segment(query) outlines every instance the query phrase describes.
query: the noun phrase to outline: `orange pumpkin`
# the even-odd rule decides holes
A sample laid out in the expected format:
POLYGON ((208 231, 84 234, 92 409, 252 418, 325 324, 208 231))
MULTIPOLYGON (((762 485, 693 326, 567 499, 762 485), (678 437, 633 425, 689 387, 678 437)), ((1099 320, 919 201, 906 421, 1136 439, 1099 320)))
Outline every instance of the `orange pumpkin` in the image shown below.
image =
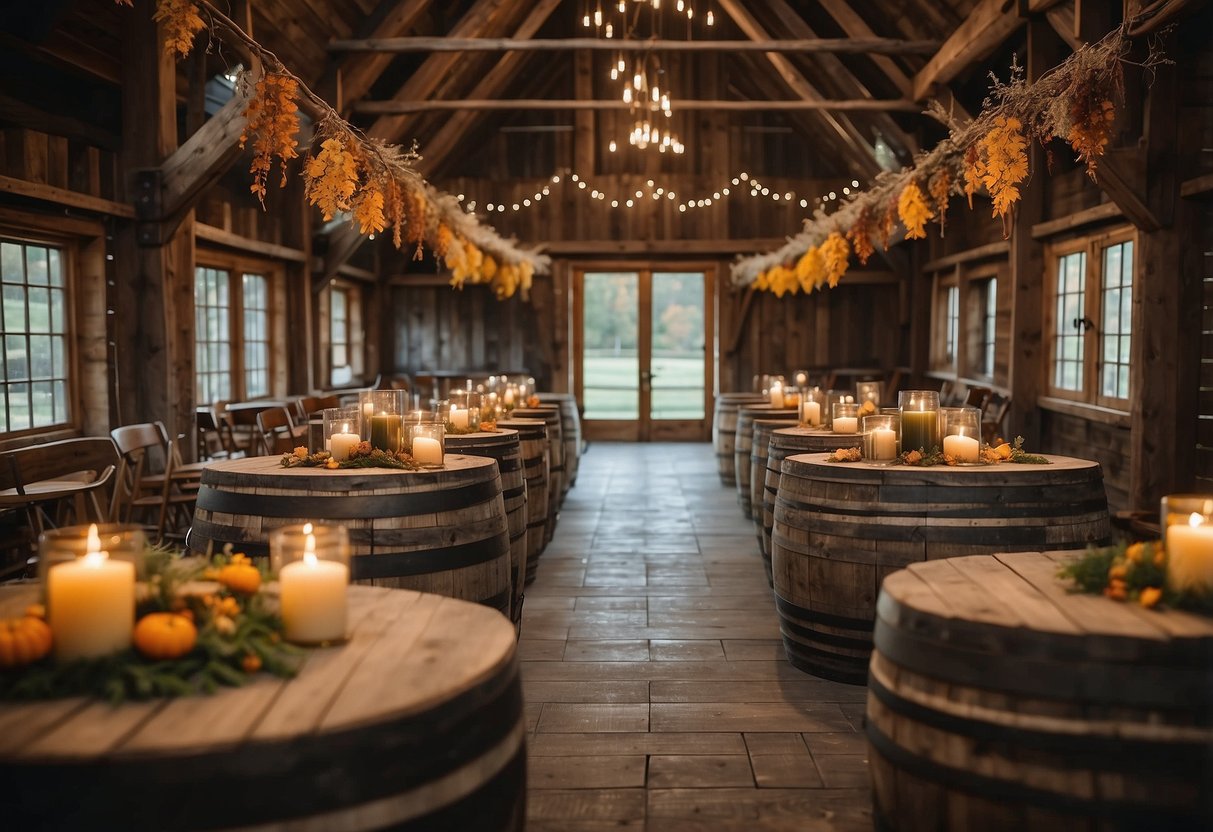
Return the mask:
POLYGON ((193 622, 181 614, 165 612, 147 614, 137 622, 133 635, 134 646, 145 657, 155 660, 166 660, 178 658, 187 654, 194 648, 197 640, 197 630, 193 622))
POLYGON ((39 660, 48 654, 52 645, 52 632, 44 620, 30 616, 0 620, 0 669, 10 669, 23 666, 39 660))
POLYGON ((256 593, 260 587, 261 577, 259 570, 248 562, 234 562, 221 567, 215 579, 234 592, 249 595, 256 593))

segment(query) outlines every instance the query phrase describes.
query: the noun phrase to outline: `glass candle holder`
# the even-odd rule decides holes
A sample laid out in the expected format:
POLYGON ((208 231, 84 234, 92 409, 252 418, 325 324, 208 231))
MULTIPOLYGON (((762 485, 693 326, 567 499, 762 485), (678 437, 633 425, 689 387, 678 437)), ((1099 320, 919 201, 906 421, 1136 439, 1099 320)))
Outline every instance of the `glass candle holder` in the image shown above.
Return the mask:
POLYGON ((820 428, 825 420, 823 412, 825 404, 825 395, 819 387, 813 387, 803 390, 800 411, 800 422, 802 426, 813 428, 820 428))
POLYGON ((863 381, 856 384, 856 402, 862 405, 866 401, 870 401, 879 410, 883 400, 883 389, 884 385, 882 381, 863 381))
POLYGON ((943 452, 959 463, 975 463, 979 461, 980 441, 980 410, 972 407, 944 409, 945 424, 943 442, 943 452))
POLYGON ((862 417, 863 455, 866 460, 879 463, 895 461, 898 455, 900 421, 897 415, 873 415, 862 417))
POLYGON ((423 467, 430 468, 441 468, 444 463, 444 449, 445 425, 443 421, 433 420, 410 425, 411 454, 415 462, 423 467))
POLYGON ((776 376, 771 379, 768 388, 768 397, 769 403, 773 408, 780 409, 784 408, 784 380, 782 376, 776 376))
POLYGON ((359 398, 362 411, 367 438, 373 448, 395 453, 404 448, 404 437, 402 427, 402 417, 407 412, 408 398, 406 391, 400 390, 371 390, 362 394, 366 398, 359 398), (369 427, 365 426, 369 414, 369 427))
POLYGON ((802 393, 798 388, 790 386, 784 386, 783 405, 784 409, 799 409, 802 398, 802 393))
POLYGON ((281 527, 272 531, 269 536, 271 566, 278 576, 280 606, 285 638, 292 643, 313 645, 337 642, 345 639, 348 615, 347 589, 350 579, 350 548, 347 529, 343 526, 306 523, 281 527))
POLYGON ((145 543, 142 529, 114 524, 93 524, 48 530, 39 539, 39 568, 43 578, 49 624, 52 631, 55 657, 62 661, 107 656, 130 646, 134 626, 136 565, 142 561, 145 543))
POLYGON ((832 407, 832 429, 834 433, 843 434, 855 434, 858 430, 858 406, 853 402, 835 402, 832 407))
POLYGON ((825 405, 823 409, 823 417, 826 427, 832 428, 833 405, 837 403, 848 403, 848 396, 853 404, 853 396, 847 390, 834 389, 826 391, 825 398, 825 405))
POLYGON ((329 451, 333 459, 344 462, 349 456, 351 451, 359 445, 362 440, 361 420, 363 411, 360 407, 328 408, 323 410, 323 437, 324 449, 329 451))
POLYGON ((496 430, 496 423, 499 417, 499 395, 495 392, 489 392, 482 397, 482 403, 480 415, 481 424, 491 430, 496 430))
POLYGON ((449 432, 462 432, 470 430, 479 430, 480 395, 475 393, 462 390, 454 390, 449 400, 449 407, 442 411, 447 415, 445 419, 449 432))
POLYGON ((920 450, 929 453, 932 449, 941 448, 941 432, 939 402, 939 395, 937 391, 906 390, 898 393, 898 402, 901 418, 901 446, 904 451, 920 450))
POLYGON ((1213 495, 1177 494, 1163 497, 1161 501, 1160 524, 1162 529, 1167 561, 1166 577, 1168 586, 1175 591, 1186 591, 1204 595, 1213 594, 1213 495))
POLYGON ((516 407, 524 406, 524 398, 521 394, 519 386, 514 383, 507 383, 501 395, 501 405, 505 413, 509 413, 516 407))

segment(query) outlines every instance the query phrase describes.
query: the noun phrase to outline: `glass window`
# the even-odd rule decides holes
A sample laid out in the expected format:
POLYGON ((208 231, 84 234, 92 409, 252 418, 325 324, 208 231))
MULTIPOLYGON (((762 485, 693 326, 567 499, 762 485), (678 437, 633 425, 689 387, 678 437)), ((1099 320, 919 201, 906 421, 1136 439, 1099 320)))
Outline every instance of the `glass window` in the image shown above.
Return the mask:
POLYGON ((350 303, 349 290, 344 288, 333 288, 330 293, 330 313, 331 375, 331 383, 336 385, 348 382, 352 375, 350 341, 351 328, 350 317, 350 303))
POLYGON ((1055 302, 1055 322, 1053 364, 1053 385, 1062 390, 1082 392, 1083 388, 1084 362, 1085 354, 1084 333, 1086 274, 1086 251, 1078 251, 1059 257, 1057 263, 1057 288, 1055 302))
POLYGON ((71 417, 68 349, 66 281, 61 250, 49 246, 10 240, 0 240, 0 279, 3 308, 0 324, 3 336, 3 408, 1 429, 6 432, 68 424, 71 417))
POLYGON ((229 295, 230 273, 224 270, 200 266, 196 268, 195 299, 196 329, 195 339, 196 361, 196 391, 198 404, 208 404, 233 398, 230 358, 232 339, 231 335, 229 295))
POLYGON ((1102 314, 1100 332, 1103 344, 1100 378, 1100 396, 1127 400, 1129 393, 1129 376, 1131 320, 1133 243, 1129 240, 1103 248, 1102 281, 1102 314))
POLYGON ((955 286, 946 287, 946 308, 945 319, 946 323, 945 338, 945 363, 950 366, 956 366, 959 336, 959 288, 955 286))
POLYGON ((268 296, 268 281, 264 275, 245 273, 242 280, 243 300, 244 343, 243 347, 244 361, 245 395, 250 398, 267 396, 270 392, 270 342, 268 296))
POLYGON ((982 324, 982 348, 981 371, 985 376, 993 377, 995 369, 995 355, 997 312, 997 278, 992 278, 985 282, 982 324))

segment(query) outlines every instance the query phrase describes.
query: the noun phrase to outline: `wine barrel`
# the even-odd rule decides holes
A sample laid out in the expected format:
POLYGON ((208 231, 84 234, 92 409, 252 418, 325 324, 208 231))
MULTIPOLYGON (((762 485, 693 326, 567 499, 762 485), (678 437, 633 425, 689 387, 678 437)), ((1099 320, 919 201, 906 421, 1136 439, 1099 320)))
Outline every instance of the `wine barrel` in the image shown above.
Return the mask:
POLYGON ((759 404, 744 404, 739 407, 735 432, 734 453, 734 465, 738 495, 738 501, 746 518, 752 520, 752 509, 750 499, 751 448, 753 436, 752 428, 754 419, 797 419, 797 409, 775 409, 769 404, 759 404))
POLYGON ((530 584, 536 577, 539 558, 546 546, 549 505, 548 467, 549 463, 547 429, 545 421, 529 419, 498 420, 497 426, 518 431, 527 489, 527 550, 525 574, 525 583, 530 584))
POLYGON ((563 499, 564 489, 565 462, 562 425, 559 408, 554 405, 542 405, 536 408, 515 408, 509 416, 513 419, 540 419, 546 423, 549 446, 549 510, 545 535, 545 544, 551 541, 558 520, 559 508, 563 499))
POLYGON ((984 555, 917 564, 887 577, 880 592, 869 678, 866 723, 877 827, 904 832, 959 832, 970 830, 1192 830, 1213 828, 1213 618, 1171 610, 1144 613, 1137 604, 1073 594, 1056 573, 1071 552, 984 555))
MULTIPOLYGON (((783 461, 788 456, 798 454, 831 452, 838 448, 855 447, 860 444, 859 436, 852 434, 837 434, 827 430, 796 426, 778 429, 772 432, 768 445, 767 460, 762 497, 762 546, 761 551, 765 570, 769 583, 773 584, 771 568, 771 541, 775 503, 783 461)), ((753 509, 757 517, 759 501, 754 500, 753 509)))
POLYGON ((1049 455, 1050 464, 912 467, 903 465, 881 466, 869 463, 827 463, 825 455, 791 455, 785 459, 775 505, 772 539, 772 568, 776 600, 786 652, 793 666, 825 678, 862 685, 866 678, 877 594, 883 577, 914 562, 978 553, 1081 548, 1108 540, 1110 531, 1101 467, 1096 462, 1049 455))
POLYGON ((750 501, 753 521, 760 551, 765 561, 769 561, 769 551, 764 547, 762 506, 765 489, 765 476, 770 438, 774 430, 782 428, 795 427, 797 419, 755 419, 753 423, 750 462, 750 501))
MULTIPOLYGON (((0 775, 11 798, 4 805, 5 827, 14 830, 103 830, 209 832, 228 830, 360 830, 524 832, 526 809, 526 725, 514 634, 508 622, 488 609, 454 599, 410 591, 354 586, 348 592, 350 641, 315 652, 291 680, 263 676, 250 685, 220 689, 212 695, 126 703, 119 707, 61 699, 5 705, 6 726, 0 754, 0 775)), ((36 598, 36 589, 0 588, 0 608, 19 610, 36 598)))
POLYGON ((712 447, 716 452, 716 469, 720 476, 720 482, 726 485, 737 486, 737 467, 733 457, 733 447, 737 440, 737 411, 744 404, 760 404, 767 399, 759 393, 717 393, 716 398, 716 408, 712 415, 712 447))
POLYGON ((580 458, 583 452, 582 432, 580 414, 576 397, 569 393, 538 393, 541 403, 558 405, 560 409, 565 461, 565 473, 563 489, 565 494, 576 484, 580 458))
POLYGON ((527 548, 528 498, 519 433, 512 429, 501 428, 494 432, 479 432, 445 436, 446 452, 496 459, 501 479, 502 493, 510 542, 513 587, 511 617, 517 633, 521 631, 522 606, 527 564, 527 548))
POLYGON ((269 555, 268 535, 276 527, 309 521, 344 525, 350 533, 352 579, 374 585, 421 590, 489 605, 509 616, 512 600, 510 544, 497 462, 488 458, 447 454, 444 469, 409 471, 381 468, 337 469, 282 467, 278 456, 219 461, 204 468, 187 546, 197 554, 220 549, 227 543, 251 556, 269 555))

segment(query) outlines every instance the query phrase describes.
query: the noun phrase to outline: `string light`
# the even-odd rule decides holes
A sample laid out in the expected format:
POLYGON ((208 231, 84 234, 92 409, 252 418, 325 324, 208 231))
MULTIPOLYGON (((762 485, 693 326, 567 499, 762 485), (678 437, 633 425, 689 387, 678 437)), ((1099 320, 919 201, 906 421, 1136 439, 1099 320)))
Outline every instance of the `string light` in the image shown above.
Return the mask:
MULTIPOLYGON (((624 195, 609 196, 606 191, 593 185, 577 173, 570 173, 567 178, 577 186, 575 191, 586 191, 588 197, 597 201, 609 202, 611 208, 634 208, 648 197, 657 202, 663 197, 671 203, 678 199, 676 192, 648 178, 643 188, 637 188, 624 195)), ((792 190, 781 192, 773 190, 745 171, 728 180, 736 187, 744 183, 749 186, 749 196, 753 198, 768 198, 773 204, 794 208, 807 209, 814 205, 822 206, 841 197, 838 191, 830 191, 810 201, 808 197, 800 197, 792 190)), ((727 184, 708 193, 678 202, 677 209, 679 213, 710 207, 735 194, 727 184)), ((501 213, 508 209, 516 212, 539 202, 551 193, 550 185, 545 185, 520 203, 485 203, 485 210, 491 213, 501 213)), ((551 184, 559 184, 562 180, 561 174, 550 176, 551 184)), ((469 201, 464 208, 470 213, 474 210, 477 202, 469 201)), ((856 188, 858 180, 852 180, 856 188)))

